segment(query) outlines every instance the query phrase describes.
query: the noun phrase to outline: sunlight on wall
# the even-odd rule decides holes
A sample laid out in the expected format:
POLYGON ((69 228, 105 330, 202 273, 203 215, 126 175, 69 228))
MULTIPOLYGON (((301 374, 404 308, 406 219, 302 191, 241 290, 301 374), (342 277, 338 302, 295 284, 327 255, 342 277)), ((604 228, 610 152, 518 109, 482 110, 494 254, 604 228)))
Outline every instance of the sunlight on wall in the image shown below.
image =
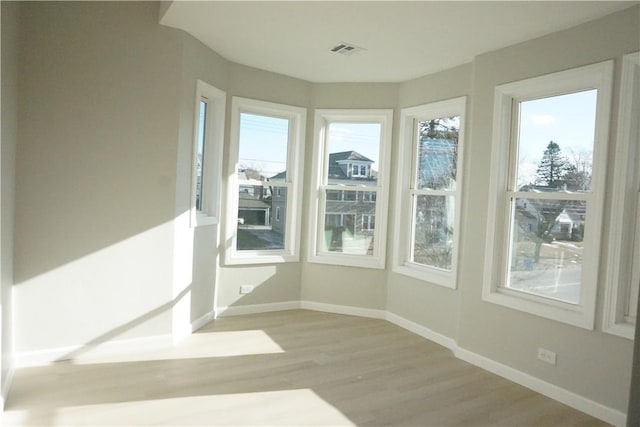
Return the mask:
POLYGON ((5 412, 3 422, 13 425, 36 424, 59 425, 76 425, 80 424, 101 425, 265 425, 284 425, 351 426, 355 425, 336 408, 309 389, 286 390, 172 398, 158 400, 136 401, 91 405, 44 408, 27 411, 14 410, 5 412))
POLYGON ((173 281, 172 296, 175 302, 173 309, 172 327, 172 331, 174 342, 178 342, 191 334, 191 292, 188 287, 192 284, 193 276, 193 240, 194 232, 190 225, 190 212, 186 211, 174 219, 174 249, 173 272, 173 281))
POLYGON ((171 334, 170 316, 173 304, 171 284, 172 276, 172 253, 173 227, 172 222, 167 222, 105 247, 94 251, 56 268, 41 272, 14 286, 14 312, 16 328, 16 348, 18 352, 51 349, 103 342, 108 340, 171 334))

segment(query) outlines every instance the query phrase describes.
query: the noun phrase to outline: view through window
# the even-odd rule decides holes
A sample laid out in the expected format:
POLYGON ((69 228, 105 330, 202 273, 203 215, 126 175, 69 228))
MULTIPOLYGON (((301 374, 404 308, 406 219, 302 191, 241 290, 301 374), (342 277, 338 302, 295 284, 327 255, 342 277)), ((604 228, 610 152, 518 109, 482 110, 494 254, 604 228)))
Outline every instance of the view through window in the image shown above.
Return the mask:
POLYGON ((580 290, 582 278, 584 245, 588 238, 585 234, 585 222, 589 213, 589 200, 593 190, 591 184, 593 161, 597 90, 589 90, 562 95, 519 102, 517 142, 517 148, 509 194, 511 222, 507 287, 513 289, 574 304, 580 304, 580 290))
POLYGON ((412 241, 409 262, 450 271, 453 263, 454 233, 456 214, 456 198, 458 147, 458 141, 460 126, 460 116, 416 120, 415 172, 411 190, 412 206, 412 241))
POLYGON ((324 190, 324 239, 322 243, 324 251, 363 255, 373 255, 376 205, 378 186, 378 179, 381 133, 381 123, 358 123, 334 122, 329 124, 325 155, 327 160, 324 172, 326 183, 324 190))
POLYGON ((237 231, 236 250, 281 250, 285 248, 286 215, 287 207, 287 166, 289 135, 289 119, 241 112, 240 117, 238 171, 237 169, 238 192, 237 231))

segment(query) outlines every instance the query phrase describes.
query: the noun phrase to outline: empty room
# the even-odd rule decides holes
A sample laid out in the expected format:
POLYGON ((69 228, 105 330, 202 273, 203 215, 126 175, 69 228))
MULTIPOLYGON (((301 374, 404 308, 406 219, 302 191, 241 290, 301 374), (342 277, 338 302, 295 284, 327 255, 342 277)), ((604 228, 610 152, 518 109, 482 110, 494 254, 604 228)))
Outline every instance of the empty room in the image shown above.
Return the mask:
POLYGON ((640 426, 640 348, 637 327, 640 272, 640 6, 639 1, 370 1, 219 1, 67 2, 1 1, 0 304, 1 395, 2 425, 481 426, 640 426))

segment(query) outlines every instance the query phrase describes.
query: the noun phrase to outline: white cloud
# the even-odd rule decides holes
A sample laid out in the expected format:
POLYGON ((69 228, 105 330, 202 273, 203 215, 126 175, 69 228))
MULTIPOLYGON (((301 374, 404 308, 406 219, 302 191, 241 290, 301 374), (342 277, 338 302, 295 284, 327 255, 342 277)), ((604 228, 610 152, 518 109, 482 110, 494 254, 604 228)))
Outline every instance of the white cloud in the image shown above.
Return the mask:
POLYGON ((532 124, 533 123, 537 125, 545 125, 555 123, 556 119, 555 117, 550 114, 544 114, 540 115, 535 115, 531 117, 532 124))

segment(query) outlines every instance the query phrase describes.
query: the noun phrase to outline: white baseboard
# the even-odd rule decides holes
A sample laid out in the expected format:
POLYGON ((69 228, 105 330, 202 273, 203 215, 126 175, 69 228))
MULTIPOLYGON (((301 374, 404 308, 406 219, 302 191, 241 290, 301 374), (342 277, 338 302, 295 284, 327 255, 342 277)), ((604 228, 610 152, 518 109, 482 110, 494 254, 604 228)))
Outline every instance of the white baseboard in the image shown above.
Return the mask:
POLYGON ((465 349, 458 347, 454 350, 454 355, 458 358, 539 393, 606 422, 618 426, 626 426, 626 414, 591 400, 587 398, 542 380, 538 378, 465 349))
POLYGON ((350 315, 369 318, 381 319, 385 319, 385 311, 381 310, 357 307, 353 306, 337 305, 317 302, 309 301, 301 301, 301 308, 303 309, 339 314, 350 315))
POLYGON ((300 301, 286 301, 288 302, 270 303, 250 305, 245 305, 222 307, 218 307, 215 311, 215 317, 221 317, 243 315, 287 310, 300 309, 301 307, 300 301))
POLYGON ((215 311, 210 311, 197 319, 191 322, 191 333, 195 332, 206 325, 213 320, 214 320, 215 316, 215 311))
POLYGON ((171 347, 174 343, 172 335, 155 336, 113 341, 97 344, 86 344, 42 350, 15 353, 15 366, 19 367, 40 366, 59 361, 85 357, 90 356, 92 357, 119 354, 128 354, 132 352, 147 351, 151 351, 171 347))
POLYGON ((455 340, 432 330, 419 324, 406 319, 391 312, 386 312, 386 320, 394 324, 418 335, 426 339, 434 342, 453 351, 457 350, 457 344, 455 340))

